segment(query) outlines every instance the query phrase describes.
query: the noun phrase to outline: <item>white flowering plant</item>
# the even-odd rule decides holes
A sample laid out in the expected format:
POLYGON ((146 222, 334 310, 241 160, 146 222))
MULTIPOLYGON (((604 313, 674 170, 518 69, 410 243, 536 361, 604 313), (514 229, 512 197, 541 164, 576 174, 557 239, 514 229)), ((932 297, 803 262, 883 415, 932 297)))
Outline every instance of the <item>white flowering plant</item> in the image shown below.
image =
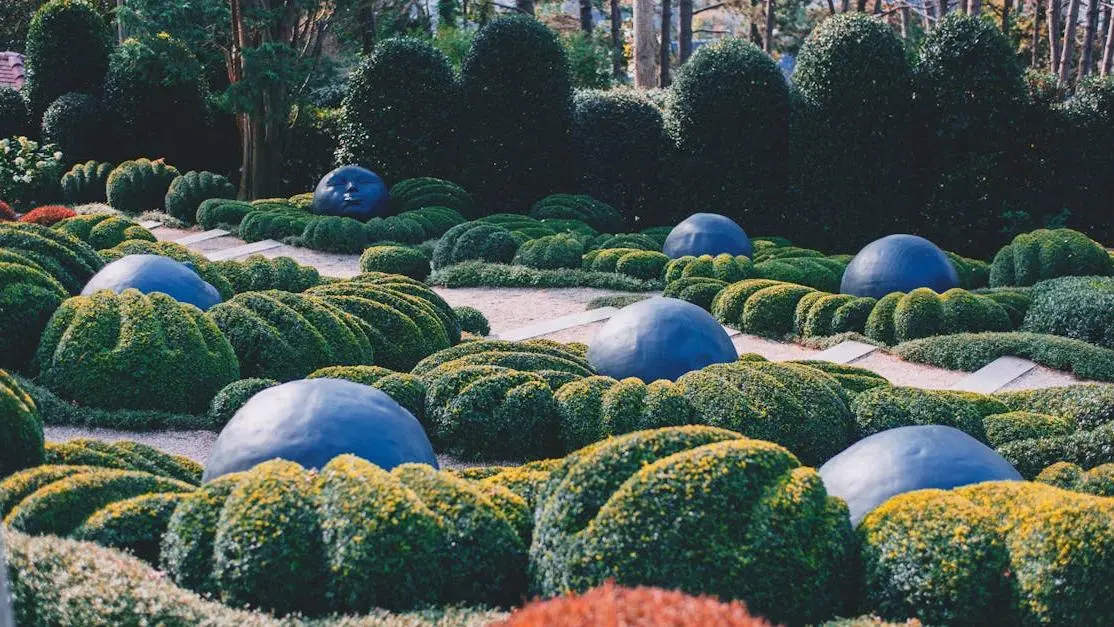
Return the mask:
POLYGON ((56 199, 59 181, 63 172, 62 153, 52 144, 41 144, 21 135, 16 137, 0 139, 0 199, 6 201, 18 211, 26 211, 35 206, 47 203, 56 199))

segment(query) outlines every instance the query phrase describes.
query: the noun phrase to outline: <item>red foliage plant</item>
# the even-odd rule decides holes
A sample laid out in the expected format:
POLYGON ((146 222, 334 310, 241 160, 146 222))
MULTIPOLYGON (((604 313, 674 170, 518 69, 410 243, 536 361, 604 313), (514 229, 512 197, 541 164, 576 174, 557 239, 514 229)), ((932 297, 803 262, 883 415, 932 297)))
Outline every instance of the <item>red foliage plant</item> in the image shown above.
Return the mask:
POLYGON ((33 223, 45 226, 50 226, 60 221, 78 215, 74 211, 64 206, 58 205, 49 205, 36 208, 20 217, 21 222, 33 223))
POLYGON ((681 592, 649 587, 626 588, 609 582, 579 595, 569 595, 544 601, 535 601, 517 610, 507 620, 496 624, 500 627, 690 627, 714 626, 721 627, 770 627, 770 623, 763 619, 750 615, 743 604, 737 601, 726 603, 711 597, 689 595, 681 592))
POLYGON ((10 221, 14 221, 18 219, 17 215, 10 205, 0 199, 0 222, 10 221))

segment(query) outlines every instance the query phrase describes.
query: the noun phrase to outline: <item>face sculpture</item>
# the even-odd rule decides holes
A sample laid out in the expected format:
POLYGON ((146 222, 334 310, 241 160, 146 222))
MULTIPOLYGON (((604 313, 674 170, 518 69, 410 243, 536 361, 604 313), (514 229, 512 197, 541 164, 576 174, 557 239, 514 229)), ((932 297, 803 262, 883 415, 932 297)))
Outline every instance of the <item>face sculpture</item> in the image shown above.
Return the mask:
POLYGON ((331 171, 320 180, 314 192, 312 211, 316 214, 333 216, 348 217, 364 221, 385 213, 388 199, 388 191, 381 178, 373 172, 355 165, 346 165, 331 171))

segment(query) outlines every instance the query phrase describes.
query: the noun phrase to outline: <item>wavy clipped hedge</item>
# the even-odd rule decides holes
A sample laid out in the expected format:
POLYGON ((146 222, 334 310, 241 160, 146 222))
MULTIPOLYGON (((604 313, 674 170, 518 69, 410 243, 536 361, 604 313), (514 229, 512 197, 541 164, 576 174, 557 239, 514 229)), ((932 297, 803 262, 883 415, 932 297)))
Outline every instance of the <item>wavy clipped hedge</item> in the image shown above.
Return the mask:
POLYGON ((683 427, 639 432, 608 440, 575 452, 557 467, 539 500, 534 539, 530 554, 533 591, 549 597, 569 590, 582 591, 611 579, 621 585, 664 585, 694 594, 711 594, 723 599, 744 599, 753 610, 778 621, 803 622, 826 618, 841 609, 851 561, 851 530, 844 503, 827 495, 816 471, 801 467, 794 457, 778 445, 744 438, 733 432, 705 427, 683 427), (683 511, 699 511, 701 516, 677 518, 683 511), (653 550, 647 551, 646 538, 653 537, 653 550))
POLYGON ((432 267, 436 270, 451 265, 471 260, 479 260, 497 263, 507 263, 512 260, 518 247, 518 243, 508 230, 498 225, 481 222, 468 222, 456 226, 448 230, 436 245, 432 260, 432 267))
POLYGON ((644 280, 611 272, 602 272, 569 269, 543 270, 528 267, 478 261, 467 261, 436 270, 428 278, 429 284, 452 288, 467 287, 534 287, 541 288, 586 287, 625 291, 651 291, 660 289, 661 283, 655 280, 644 280))
POLYGON ((161 159, 153 161, 145 158, 121 162, 110 173, 106 181, 106 192, 108 204, 120 211, 130 214, 139 214, 145 211, 158 211, 164 209, 167 192, 173 180, 179 175, 179 171, 173 166, 168 165, 161 159))
POLYGON ((587 247, 589 250, 604 249, 629 249, 661 252, 662 243, 657 239, 641 233, 634 233, 611 235, 605 233, 597 236, 590 241, 587 247))
POLYGON ((398 215, 385 218, 373 218, 364 224, 366 240, 371 244, 400 244, 411 245, 418 244, 426 239, 426 230, 421 221, 412 219, 406 216, 398 215))
POLYGON ((403 275, 423 282, 430 274, 430 260, 420 250, 405 246, 387 246, 381 245, 367 248, 360 257, 360 268, 362 272, 377 272, 403 275))
POLYGON ((69 218, 55 224, 53 228, 73 236, 83 241, 96 250, 102 250, 116 247, 126 241, 133 240, 156 242, 157 238, 150 231, 131 220, 123 217, 106 214, 86 214, 69 218))
POLYGON ((38 264, 31 259, 8 249, 0 248, 0 330, 0 368, 25 369, 30 361, 37 347, 38 339, 53 313, 69 295, 65 286, 55 279, 38 264))
POLYGON ((178 243, 167 241, 127 240, 112 248, 98 251, 101 258, 106 262, 111 262, 128 255, 149 254, 165 256, 178 261, 191 264, 201 278, 213 286, 225 301, 230 298, 236 293, 232 285, 220 270, 217 264, 210 261, 205 257, 178 243))
POLYGON ((1114 350, 1114 277, 1065 277, 1040 283, 1032 288, 1032 303, 1025 316, 1021 330, 1065 336, 1114 350))
POLYGON ((165 193, 164 205, 168 214, 191 225, 197 217, 199 206, 203 201, 214 198, 231 199, 236 198, 236 189, 224 176, 207 171, 189 171, 173 179, 165 193))
POLYGON ((94 542, 100 545, 125 551, 153 565, 157 565, 161 542, 173 513, 184 494, 177 492, 154 492, 114 502, 100 509, 73 531, 72 536, 76 539, 94 542))
POLYGON ((75 465, 144 472, 193 484, 199 484, 203 470, 200 464, 186 457, 168 454, 149 446, 131 441, 123 440, 110 443, 86 438, 77 438, 62 443, 50 442, 46 443, 44 463, 50 465, 75 465))
POLYGON ((1044 469, 1033 481, 1043 483, 1067 490, 1106 497, 1114 497, 1114 464, 1103 464, 1086 471, 1077 465, 1065 462, 1059 462, 1044 469))
POLYGON ((471 195, 462 187, 450 181, 429 177, 420 177, 405 179, 394 184, 389 190, 391 209, 396 213, 431 207, 445 207, 451 209, 468 218, 476 217, 477 211, 471 195))
POLYGON ((705 277, 686 277, 667 283, 663 292, 663 296, 681 299, 699 306, 707 310, 711 310, 713 301, 720 291, 727 287, 728 283, 717 279, 705 277))
POLYGON ((41 383, 62 397, 86 405, 108 409, 141 409, 201 413, 217 390, 239 377, 239 367, 232 346, 215 325, 194 307, 181 304, 162 293, 142 294, 136 290, 127 290, 121 294, 105 291, 89 296, 74 297, 64 302, 51 319, 41 338, 34 365, 41 383))
POLYGON ((333 216, 325 216, 312 219, 307 223, 300 239, 301 243, 306 247, 327 252, 346 254, 359 254, 364 250, 368 242, 367 234, 363 223, 352 218, 333 216))
POLYGON ((473 307, 467 306, 454 307, 454 310, 460 322, 462 332, 466 332, 480 337, 487 336, 490 332, 490 326, 486 316, 479 310, 473 307))
POLYGON ((991 265, 989 281, 991 286, 1030 286, 1044 280, 1066 276, 1111 275, 1114 271, 1114 262, 1101 244, 1074 230, 1062 229, 1041 229, 1016 236, 1012 242, 998 251, 991 265))
POLYGON ((423 239, 432 239, 439 238, 452 227, 467 221, 457 210, 442 206, 429 206, 403 212, 396 217, 414 222, 420 225, 423 230, 423 239))
POLYGON ((36 406, 30 397, 6 371, 0 369, 0 438, 4 443, 4 453, 0 460, 0 477, 5 477, 19 470, 42 463, 44 456, 44 443, 42 422, 36 406))
POLYGON ((900 344, 892 350, 904 360, 932 365, 953 370, 975 371, 1002 356, 1016 356, 1026 358, 1049 368, 1071 372, 1080 377, 1102 381, 1114 381, 1114 350, 1090 344, 1084 341, 1048 334, 1021 332, 985 333, 964 333, 925 338, 900 344))
POLYGON ((904 426, 937 424, 950 426, 965 432, 984 443, 987 438, 979 405, 965 398, 962 394, 907 387, 878 387, 863 392, 855 397, 850 406, 858 425, 860 437, 864 437, 890 429, 904 426))
POLYGON ((620 213, 613 207, 588 195, 560 194, 552 194, 534 203, 529 212, 529 216, 538 220, 580 220, 600 233, 612 233, 620 231, 623 226, 623 219, 620 213))
POLYGON ((798 284, 829 292, 838 292, 842 275, 850 260, 832 257, 787 255, 754 262, 753 275, 758 278, 770 279, 798 284))
POLYGON ((661 252, 648 250, 625 248, 602 248, 591 251, 583 256, 583 269, 598 272, 614 272, 644 281, 656 280, 661 276, 669 258, 661 252))
POLYGON ((226 279, 233 291, 237 294, 252 291, 279 290, 298 293, 322 283, 319 271, 312 266, 299 264, 289 257, 277 257, 272 259, 259 255, 251 255, 245 259, 220 261, 212 264, 214 270, 226 279))
POLYGON ((241 222, 254 208, 251 203, 237 200, 231 200, 224 198, 212 198, 200 201, 193 219, 203 228, 209 230, 223 227, 232 231, 237 231, 241 222))
POLYGON ((564 233, 530 240, 520 246, 513 260, 514 264, 540 269, 580 268, 584 250, 583 241, 570 234, 564 233))
POLYGON ((1075 431, 1075 423, 1065 416, 1023 411, 1013 411, 986 416, 983 420, 987 443, 991 446, 998 447, 1013 441, 1047 437, 1069 435, 1075 431))
POLYGON ((34 224, 7 222, 0 224, 0 249, 20 256, 32 262, 57 281, 71 294, 78 294, 90 278, 104 266, 104 260, 89 246, 78 239, 54 229, 34 224))
POLYGON ((249 242, 261 241, 267 239, 271 239, 280 241, 289 237, 302 236, 308 227, 317 217, 305 210, 296 208, 292 205, 284 204, 273 206, 262 205, 244 215, 240 221, 238 231, 239 237, 249 242))
POLYGON ((220 429, 257 393, 280 384, 276 379, 256 378, 246 378, 231 382, 219 391, 213 398, 210 403, 207 415, 215 429, 220 429))
POLYGON ((729 283, 740 281, 754 276, 754 267, 750 259, 742 255, 734 256, 727 254, 713 255, 705 255, 697 256, 687 255, 671 260, 663 270, 663 281, 668 284, 684 278, 697 278, 702 277, 715 279, 729 283))
POLYGON ((1107 385, 1087 384, 1062 387, 1002 392, 998 392, 993 396, 1011 410, 1045 413, 1063 416, 1068 418, 1081 429, 1091 429, 1114 420, 1114 387, 1107 385))
POLYGON ((1045 468, 1057 462, 1069 462, 1085 467, 1093 467, 1114 461, 1114 423, 1107 423, 1091 429, 1081 428, 1067 435, 1051 436, 1011 441, 995 449, 1026 478, 1031 479, 1035 477, 1045 468))
POLYGON ((91 160, 73 165, 62 177, 60 183, 63 200, 70 204, 81 204, 107 201, 106 186, 108 176, 115 166, 111 163, 91 160))

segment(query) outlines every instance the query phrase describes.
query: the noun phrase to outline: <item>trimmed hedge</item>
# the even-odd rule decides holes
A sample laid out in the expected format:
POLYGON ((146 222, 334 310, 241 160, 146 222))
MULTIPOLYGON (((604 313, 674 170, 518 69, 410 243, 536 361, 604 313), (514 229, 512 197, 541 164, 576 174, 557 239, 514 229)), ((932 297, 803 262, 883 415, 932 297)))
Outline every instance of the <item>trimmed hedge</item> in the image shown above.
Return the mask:
POLYGON ((455 211, 467 218, 477 217, 476 207, 470 194, 460 185, 447 180, 430 177, 420 177, 402 180, 396 183, 389 189, 391 210, 400 213, 430 207, 444 207, 455 211))
POLYGON ((1063 228, 1051 230, 1042 229, 1018 235, 995 255, 990 272, 990 286, 1030 286, 1044 280, 1067 276, 1109 275, 1114 273, 1114 262, 1101 244, 1074 230, 1063 228))
POLYGON ((27 103, 22 94, 13 88, 5 86, 0 88, 0 137, 26 136, 30 134, 31 128, 30 116, 27 103))
POLYGON ((712 594, 723 599, 743 599, 757 612, 779 621, 803 622, 826 618, 842 608, 851 564, 851 531, 844 502, 828 497, 815 470, 803 468, 785 449, 770 443, 746 439, 728 431, 704 427, 677 427, 629 434, 592 445, 571 455, 555 470, 539 502, 531 561, 531 579, 535 592, 548 596, 587 589, 611 578, 620 585, 664 585, 694 594, 712 594), (684 511, 700 511, 699 517, 677 516, 684 511), (646 537, 654 538, 653 550, 646 551, 646 537))
POLYGON ((248 378, 234 381, 223 388, 215 395, 210 403, 208 411, 208 418, 215 429, 220 429, 257 393, 280 384, 279 380, 259 378, 248 378))
POLYGON ((203 594, 219 595, 219 589, 214 574, 213 550, 216 531, 224 505, 230 494, 240 485, 247 473, 232 473, 208 482, 193 492, 184 496, 169 520, 162 542, 160 556, 160 566, 176 584, 203 594))
POLYGON ((426 393, 425 383, 419 378, 411 374, 395 372, 386 368, 375 366, 334 366, 320 369, 309 374, 306 378, 332 378, 348 380, 380 389, 397 402, 421 422, 424 421, 424 408, 426 393))
POLYGON ((346 254, 359 254, 365 249, 368 243, 367 235, 363 223, 352 218, 333 216, 314 217, 308 221, 301 235, 301 243, 310 248, 327 252, 346 254))
POLYGON ((373 246, 366 249, 360 257, 360 271, 365 272, 378 272, 403 275, 423 282, 430 274, 430 260, 420 251, 411 247, 399 246, 373 246))
POLYGON ((287 204, 259 207, 243 216, 239 224, 238 235, 247 242, 261 241, 266 239, 281 240, 290 237, 302 236, 311 222, 317 218, 304 209, 299 209, 287 204))
POLYGON ((584 251, 583 243, 577 238, 568 234, 549 235, 527 241, 520 246, 513 260, 514 264, 540 269, 579 268, 584 251))
POLYGON ((465 287, 532 287, 541 288, 590 287, 602 289, 645 292, 660 289, 661 285, 659 281, 645 281, 611 272, 600 272, 564 269, 558 270, 541 270, 520 266, 470 261, 434 271, 429 278, 429 284, 452 288, 465 287))
POLYGON ((973 372, 1002 356, 1017 356, 1032 360, 1046 367, 1071 372, 1080 377, 1109 382, 1114 381, 1114 350, 1059 336, 1025 332, 997 333, 964 333, 926 338, 903 343, 892 349, 897 356, 909 361, 928 364, 947 369, 973 372))
POLYGON ((127 290, 120 294, 105 291, 89 296, 74 297, 64 302, 55 313, 43 334, 34 363, 41 383, 62 397, 82 404, 109 409, 147 409, 201 413, 218 389, 239 377, 239 369, 233 348, 217 327, 193 306, 183 305, 162 293, 142 294, 136 290, 127 290))
POLYGON ((67 203, 76 205, 88 203, 103 202, 107 201, 106 188, 107 179, 115 164, 107 162, 99 162, 91 160, 83 163, 77 163, 62 176, 60 184, 63 198, 67 203))
POLYGON ((214 198, 231 199, 236 198, 236 189, 225 177, 211 172, 200 171, 190 171, 172 180, 165 196, 164 203, 167 212, 174 217, 188 224, 192 224, 197 217, 199 206, 203 201, 214 198))
POLYGON ((108 203, 114 208, 125 213, 136 215, 146 211, 159 211, 164 209, 166 195, 172 182, 179 174, 177 168, 166 164, 161 158, 154 161, 144 158, 125 161, 116 166, 110 173, 106 182, 106 192, 108 203))
POLYGON ((987 436, 983 424, 983 417, 977 405, 952 392, 945 392, 906 387, 876 387, 857 395, 850 405, 859 427, 859 437, 865 437, 893 428, 914 425, 947 425, 963 431, 980 441, 987 442, 987 436))
POLYGON ((88 518, 82 525, 75 529, 72 535, 75 539, 94 542, 100 545, 125 551, 153 565, 157 565, 161 541, 175 508, 183 497, 182 493, 169 492, 146 494, 114 502, 102 508, 88 518))
POLYGON ((424 232, 424 239, 434 239, 440 237, 451 228, 466 221, 463 215, 455 209, 443 206, 428 206, 402 212, 396 217, 407 219, 420 224, 424 232))
POLYGON ((96 6, 90 3, 65 0, 53 0, 42 5, 35 11, 28 27, 25 54, 27 81, 24 90, 33 119, 38 119, 53 100, 68 92, 98 93, 109 65, 109 56, 112 46, 112 38, 109 28, 96 6))
POLYGON ((681 299, 699 306, 710 311, 715 298, 728 284, 717 279, 704 277, 686 277, 668 283, 663 291, 663 296, 681 299))
POLYGON ((437 244, 432 259, 432 267, 436 270, 454 264, 470 260, 479 260, 498 263, 507 263, 512 260, 518 247, 518 243, 507 229, 497 225, 481 222, 468 222, 456 226, 448 230, 437 244))
MULTIPOLYGON (((68 296, 67 289, 34 261, 17 253, 15 249, 0 248, 0 330, 0 368, 25 369, 35 352, 39 338, 53 313, 68 296)), ((4 239, 0 226, 0 242, 4 239)))
POLYGON ((639 233, 629 233, 614 235, 602 234, 594 238, 588 245, 588 249, 592 250, 601 249, 630 249, 661 252, 662 244, 657 240, 647 235, 639 233))
POLYGON ((203 229, 210 230, 217 228, 226 227, 226 230, 237 231, 240 224, 245 217, 255 209, 251 203, 223 198, 210 198, 199 202, 194 218, 203 229))
POLYGON ((537 220, 577 220, 586 224, 596 231, 602 233, 609 233, 621 230, 623 223, 623 217, 614 207, 589 195, 583 194, 552 194, 534 203, 529 212, 529 216, 537 220))
POLYGON ((983 418, 983 423, 986 434, 987 442, 990 446, 997 447, 1013 441, 1028 439, 1054 436, 1069 435, 1075 430, 1075 424, 1069 419, 1062 416, 1020 411, 995 414, 983 418))
POLYGON ((1114 387, 1106 385, 1089 384, 1052 388, 1003 392, 997 393, 993 396, 1011 410, 1037 412, 1064 416, 1068 418, 1081 429, 1092 429, 1103 424, 1114 421, 1114 387))
POLYGON ((6 223, 0 223, 0 249, 4 249, 5 253, 14 253, 32 262, 56 280, 71 294, 78 294, 90 278, 104 266, 104 260, 90 247, 76 238, 44 226, 24 223, 6 223))
POLYGON ((214 262, 212 266, 214 270, 226 279, 232 290, 237 294, 252 291, 279 290, 290 292, 302 292, 321 283, 322 279, 318 270, 312 266, 299 264, 289 257, 278 257, 270 259, 261 255, 251 255, 245 259, 214 262))
POLYGON ((0 370, 0 441, 4 442, 4 453, 0 460, 0 477, 5 477, 17 471, 42 463, 44 456, 44 443, 42 422, 34 402, 12 377, 5 370, 0 370))
POLYGON ((462 306, 453 308, 460 322, 462 332, 467 332, 479 336, 487 336, 490 332, 490 326, 486 317, 480 310, 469 306, 462 306))
POLYGON ((116 154, 112 147, 116 140, 113 132, 115 126, 114 121, 100 99, 90 93, 68 92, 53 100, 42 115, 41 129, 43 142, 55 145, 65 156, 67 162, 80 162, 106 154, 116 154))
POLYGON ((161 255, 185 263, 190 263, 202 279, 214 286, 223 299, 230 299, 235 293, 231 283, 223 275, 216 264, 211 262, 205 257, 180 244, 168 241, 127 240, 112 248, 98 251, 99 255, 106 262, 111 262, 128 255, 148 254, 161 255))
POLYGON ((1040 283, 1032 289, 1033 301, 1026 314, 1022 330, 1040 333, 1049 333, 1077 339, 1110 349, 1114 349, 1114 277, 1065 277, 1040 283))
POLYGON ((660 380, 647 384, 634 377, 618 381, 609 377, 593 376, 568 383, 560 387, 555 396, 559 417, 558 438, 563 451, 568 452, 610 437, 640 430, 670 426, 680 426, 694 422, 693 410, 683 393, 683 388, 671 382, 660 380))
POLYGON ((1107 423, 1092 429, 1081 429, 1067 435, 1018 440, 1001 445, 996 450, 1026 478, 1031 479, 1035 477, 1045 468, 1057 462, 1069 462, 1085 467, 1089 467, 1114 462, 1114 423, 1107 423))
POLYGON ((983 260, 964 257, 949 251, 943 251, 956 270, 960 282, 959 287, 968 290, 989 287, 990 266, 991 264, 983 260))
POLYGON ((755 271, 750 259, 744 256, 734 256, 726 254, 714 256, 710 255, 694 256, 688 255, 669 261, 663 272, 663 280, 668 284, 683 278, 707 277, 730 283, 739 281, 753 277, 755 271))
POLYGON ((755 262, 753 273, 754 277, 794 283, 829 292, 838 292, 842 275, 849 261, 835 258, 808 256, 787 256, 755 262))
POLYGON ((193 484, 199 484, 203 469, 200 464, 186 457, 169 455, 149 446, 127 440, 110 443, 84 438, 79 438, 60 443, 50 442, 46 444, 44 463, 52 465, 76 465, 123 470, 141 471, 193 484))
POLYGON ((401 215, 385 218, 373 218, 364 225, 367 241, 372 244, 379 242, 386 244, 418 244, 425 240, 426 234, 425 228, 419 221, 401 215))
POLYGON ((1044 469, 1034 480, 1038 482, 1069 490, 1106 497, 1114 497, 1114 464, 1103 464, 1086 471, 1074 464, 1063 462, 1059 462, 1044 469))
POLYGON ((156 242, 157 238, 147 229, 129 219, 108 214, 86 214, 72 217, 61 221, 54 225, 55 229, 69 234, 85 242, 98 251, 115 247, 126 241, 137 240, 156 242))

